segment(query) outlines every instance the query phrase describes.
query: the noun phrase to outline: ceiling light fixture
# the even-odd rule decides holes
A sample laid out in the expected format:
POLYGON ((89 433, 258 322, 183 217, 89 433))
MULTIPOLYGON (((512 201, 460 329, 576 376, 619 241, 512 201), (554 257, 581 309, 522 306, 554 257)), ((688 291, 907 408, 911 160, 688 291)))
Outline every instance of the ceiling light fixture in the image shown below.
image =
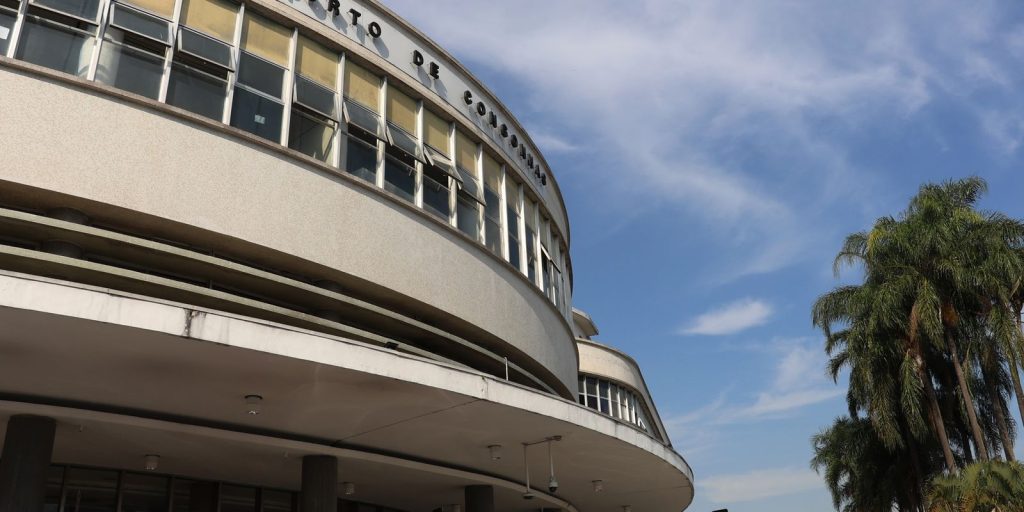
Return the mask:
POLYGON ((498 444, 493 444, 488 446, 490 457, 492 461, 496 461, 501 460, 502 456, 502 445, 498 444))
POLYGON ((352 482, 342 482, 343 490, 343 495, 351 495, 355 494, 355 484, 352 482))
POLYGON ((261 404, 263 397, 259 395, 253 394, 245 396, 245 401, 247 408, 247 413, 250 415, 256 415, 260 414, 261 410, 261 404))
POLYGON ((593 480, 592 482, 593 486, 593 490, 595 493, 600 492, 602 492, 604 488, 603 481, 604 480, 593 480))
POLYGON ((158 467, 160 459, 159 455, 152 454, 148 454, 144 456, 144 466, 147 471, 155 471, 158 467))

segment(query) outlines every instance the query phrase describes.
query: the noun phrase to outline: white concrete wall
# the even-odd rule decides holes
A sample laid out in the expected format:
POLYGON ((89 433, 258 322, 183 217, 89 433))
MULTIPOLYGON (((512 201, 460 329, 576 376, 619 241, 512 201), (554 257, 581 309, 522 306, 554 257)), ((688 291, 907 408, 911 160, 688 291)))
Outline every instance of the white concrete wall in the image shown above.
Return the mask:
POLYGON ((3 156, 0 179, 103 203, 233 237, 317 263, 435 307, 488 332, 529 355, 551 371, 571 392, 576 390, 577 357, 570 329, 546 299, 508 266, 494 260, 483 248, 387 197, 355 185, 343 177, 328 176, 283 155, 177 117, 112 98, 102 92, 96 92, 0 67, 0 152, 3 156))

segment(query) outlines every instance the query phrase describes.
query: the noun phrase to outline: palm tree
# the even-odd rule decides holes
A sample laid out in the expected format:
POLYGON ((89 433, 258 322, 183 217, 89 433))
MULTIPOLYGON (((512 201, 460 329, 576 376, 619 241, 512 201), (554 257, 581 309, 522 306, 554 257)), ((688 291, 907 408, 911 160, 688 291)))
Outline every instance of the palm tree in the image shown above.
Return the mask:
POLYGON ((901 511, 919 510, 923 508, 924 498, 917 471, 908 450, 889 450, 876 435, 872 424, 868 419, 840 417, 830 426, 812 438, 815 454, 811 462, 812 468, 823 475, 832 497, 835 508, 842 512, 891 512, 896 506, 901 511))
POLYGON ((958 475, 942 475, 935 478, 929 496, 929 512, 1017 512, 1024 509, 1024 466, 1016 462, 982 461, 967 466, 958 475))

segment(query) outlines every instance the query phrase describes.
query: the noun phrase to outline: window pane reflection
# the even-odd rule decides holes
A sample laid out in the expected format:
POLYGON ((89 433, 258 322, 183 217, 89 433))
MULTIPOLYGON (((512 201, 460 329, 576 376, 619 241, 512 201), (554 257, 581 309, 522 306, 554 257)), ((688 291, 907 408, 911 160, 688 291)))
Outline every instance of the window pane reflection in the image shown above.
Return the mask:
POLYGON ((45 67, 84 78, 88 73, 93 47, 93 37, 86 33, 54 23, 39 19, 26 18, 15 58, 45 67))
POLYGON ((236 87, 232 106, 231 119, 231 125, 275 142, 280 139, 283 107, 280 103, 250 91, 236 87))
POLYGON ((16 17, 16 13, 0 8, 0 55, 6 55, 9 46, 16 17))
POLYGON ((104 41, 101 52, 95 80, 121 89, 154 99, 158 99, 164 64, 164 59, 162 55, 155 55, 146 51, 115 43, 111 41, 104 41))
POLYGON ((167 96, 167 103, 220 122, 223 116, 224 103, 227 92, 226 81, 202 72, 188 66, 177 64, 172 67, 167 96))
POLYGON ((333 122, 315 118, 293 108, 289 131, 289 147, 324 162, 329 162, 333 155, 333 143, 336 126, 333 122))

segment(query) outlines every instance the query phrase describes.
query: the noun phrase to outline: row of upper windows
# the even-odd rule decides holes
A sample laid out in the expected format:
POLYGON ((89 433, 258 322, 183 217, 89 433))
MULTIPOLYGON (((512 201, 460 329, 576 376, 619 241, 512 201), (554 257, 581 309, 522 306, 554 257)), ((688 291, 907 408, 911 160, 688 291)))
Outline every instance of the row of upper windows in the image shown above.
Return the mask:
POLYGON ((418 206, 478 241, 521 271, 569 318, 571 311, 566 275, 566 245, 539 204, 498 160, 461 130, 382 78, 291 28, 284 27, 226 0, 0 0, 0 54, 12 57, 139 94, 236 127, 298 151, 365 180, 418 206))
POLYGON ((634 425, 651 434, 651 429, 642 399, 637 396, 634 392, 624 386, 619 385, 609 380, 593 376, 580 374, 579 382, 578 400, 580 404, 634 425))

